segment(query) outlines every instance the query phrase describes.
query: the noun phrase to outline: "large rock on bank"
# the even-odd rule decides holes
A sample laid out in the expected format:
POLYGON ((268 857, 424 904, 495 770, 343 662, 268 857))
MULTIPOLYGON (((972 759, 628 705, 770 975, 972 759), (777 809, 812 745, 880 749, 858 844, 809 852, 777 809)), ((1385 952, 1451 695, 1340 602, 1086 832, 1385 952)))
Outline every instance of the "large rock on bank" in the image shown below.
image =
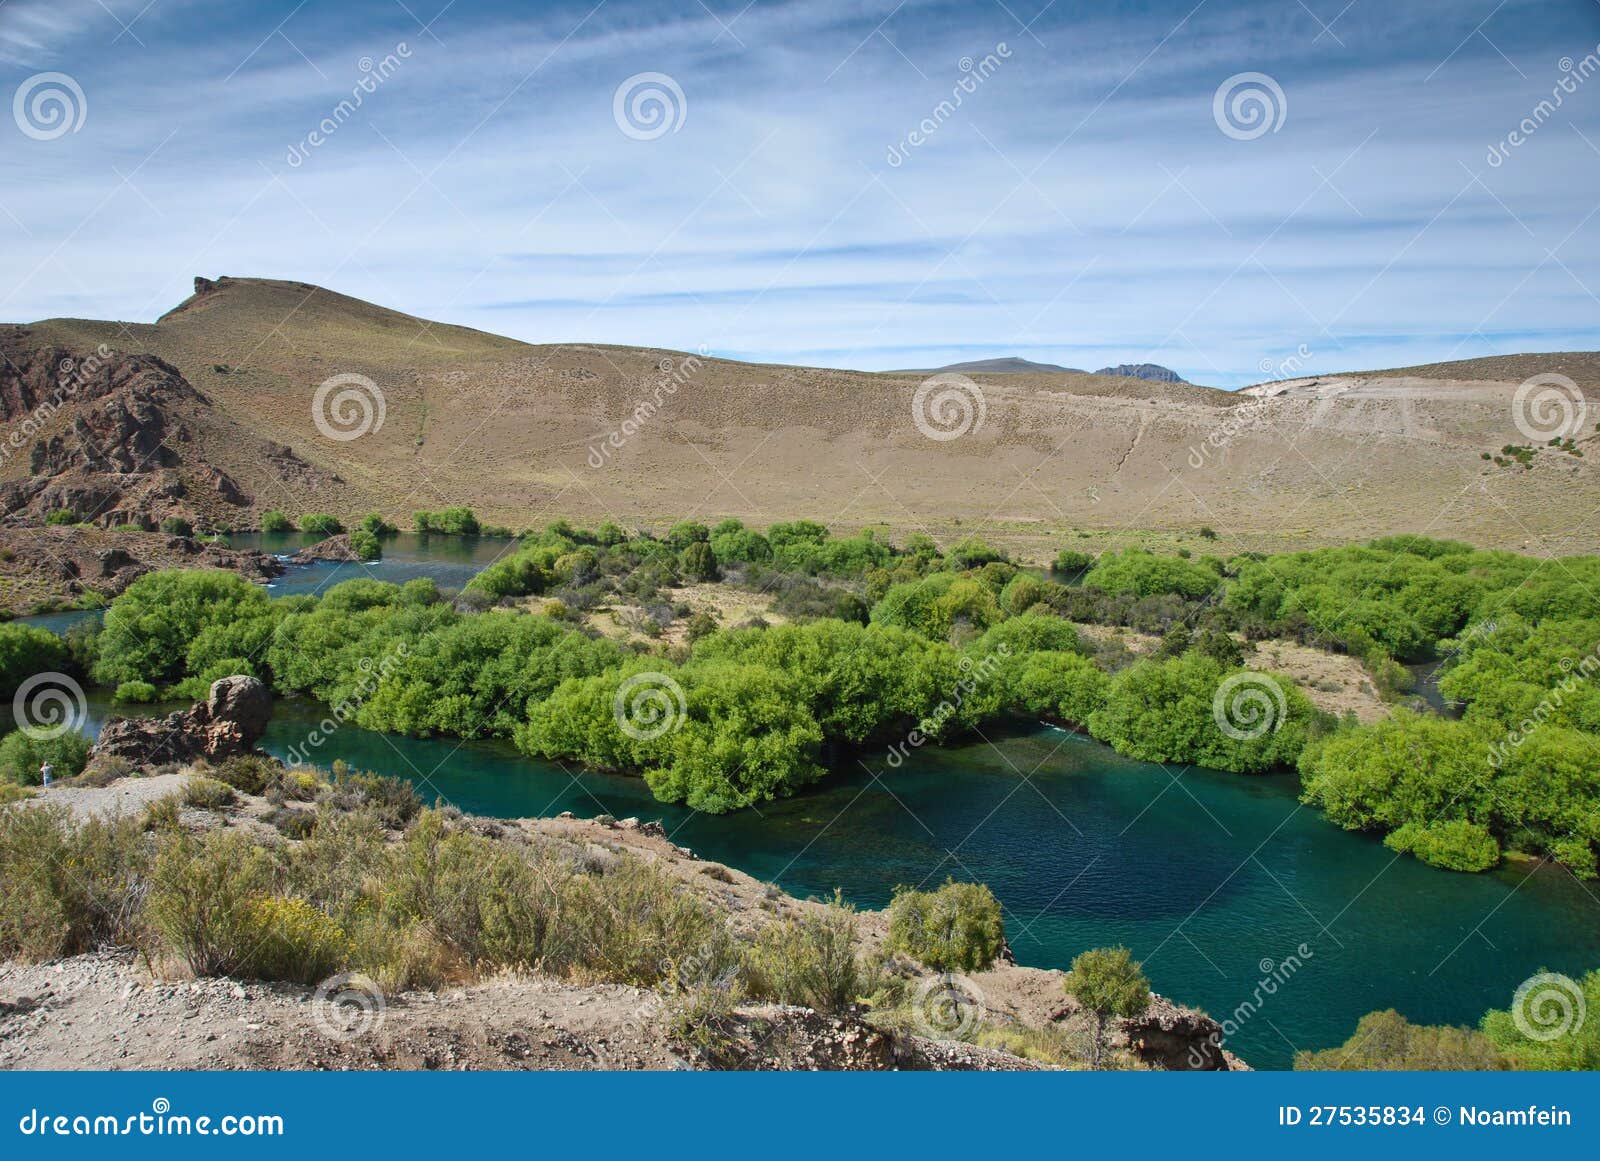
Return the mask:
POLYGON ((111 718, 104 724, 90 758, 119 757, 139 767, 201 760, 216 761, 252 752, 268 726, 272 711, 271 696, 265 685, 254 677, 240 675, 222 678, 212 684, 207 700, 162 718, 111 718))

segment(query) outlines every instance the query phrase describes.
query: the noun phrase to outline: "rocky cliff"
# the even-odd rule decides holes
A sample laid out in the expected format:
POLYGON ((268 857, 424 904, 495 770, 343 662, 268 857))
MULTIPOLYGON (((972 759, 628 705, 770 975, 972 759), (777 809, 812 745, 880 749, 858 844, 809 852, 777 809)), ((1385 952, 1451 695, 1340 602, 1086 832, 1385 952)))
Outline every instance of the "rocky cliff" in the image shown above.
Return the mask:
POLYGON ((0 515, 9 524, 37 523, 58 512, 101 527, 128 525, 153 531, 169 516, 200 522, 226 508, 245 509, 252 501, 230 477, 194 453, 195 432, 210 408, 209 399, 193 388, 177 369, 157 356, 120 354, 105 347, 88 354, 52 345, 7 351, 0 369, 0 421, 8 428, 0 442, 0 515))

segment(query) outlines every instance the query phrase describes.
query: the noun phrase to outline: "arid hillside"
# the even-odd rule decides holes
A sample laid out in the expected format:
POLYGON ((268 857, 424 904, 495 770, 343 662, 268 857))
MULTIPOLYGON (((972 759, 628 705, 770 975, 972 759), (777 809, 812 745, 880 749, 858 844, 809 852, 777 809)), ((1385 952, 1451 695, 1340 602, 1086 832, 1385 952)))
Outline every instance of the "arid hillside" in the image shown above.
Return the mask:
MULTIPOLYGON (((1 372, 14 378, 42 356, 81 358, 103 344, 120 356, 153 355, 181 373, 196 397, 183 396, 179 463, 224 474, 237 497, 188 483, 194 515, 245 526, 266 507, 351 514, 375 508, 407 525, 411 510, 469 503, 486 519, 520 528, 562 515, 649 526, 680 517, 735 515, 756 523, 807 516, 845 527, 879 522, 941 536, 974 532, 1039 553, 1068 531, 1216 529, 1228 547, 1288 547, 1408 531, 1536 552, 1600 549, 1600 527, 1583 516, 1600 504, 1594 449, 1600 358, 1591 353, 1520 356, 1270 384, 1237 395, 1201 387, 1072 373, 1012 373, 938 379, 743 363, 662 350, 575 344, 539 346, 424 321, 301 283, 226 278, 197 281, 197 293, 151 326, 62 319, 0 329, 1 372), (1570 450, 1543 446, 1546 415, 1516 401, 1523 380, 1552 372, 1573 380, 1587 416, 1570 450), (1505 445, 1536 447, 1525 463, 1493 461, 1505 445)), ((68 439, 84 402, 72 399, 16 443, 68 439)), ((37 475, 31 455, 17 452, 0 467, 0 483, 19 485, 37 475)), ((6 389, 6 422, 12 432, 32 409, 6 389)), ((40 519, 35 485, 26 511, 9 515, 40 519)))

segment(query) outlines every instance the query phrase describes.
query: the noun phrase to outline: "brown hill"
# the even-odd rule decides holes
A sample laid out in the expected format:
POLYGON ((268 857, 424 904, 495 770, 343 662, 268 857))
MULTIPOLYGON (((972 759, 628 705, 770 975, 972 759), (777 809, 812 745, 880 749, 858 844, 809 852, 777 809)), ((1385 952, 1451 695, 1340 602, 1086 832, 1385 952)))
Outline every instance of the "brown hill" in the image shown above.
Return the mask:
MULTIPOLYGON (((925 397, 917 424, 918 376, 749 364, 654 349, 582 344, 534 345, 418 319, 301 283, 227 278, 197 281, 197 294, 150 326, 63 319, 0 329, 0 349, 15 366, 43 347, 153 355, 180 372, 202 401, 185 414, 182 462, 225 474, 245 502, 199 513, 244 522, 266 507, 354 514, 374 507, 405 525, 412 509, 469 503, 487 520, 522 527, 563 515, 649 525, 680 517, 735 515, 757 522, 811 516, 845 527, 880 522, 941 537, 980 531, 1000 541, 1047 548, 1067 529, 1218 530, 1224 548, 1291 545, 1409 531, 1532 550, 1595 551, 1600 539, 1586 514, 1600 504, 1593 459, 1545 449, 1530 469, 1498 467, 1480 454, 1528 441, 1513 421, 1515 388, 1527 375, 1557 370, 1579 382, 1592 405, 1600 388, 1600 355, 1528 355, 1263 386, 1267 398, 1186 385, 1072 373, 974 374, 982 399, 925 397), (312 407, 320 387, 343 375, 323 392, 320 428, 312 407)), ((12 455, 0 470, 0 483, 32 479, 29 456, 12 455)), ((72 403, 37 433, 46 442, 73 420, 72 403)))

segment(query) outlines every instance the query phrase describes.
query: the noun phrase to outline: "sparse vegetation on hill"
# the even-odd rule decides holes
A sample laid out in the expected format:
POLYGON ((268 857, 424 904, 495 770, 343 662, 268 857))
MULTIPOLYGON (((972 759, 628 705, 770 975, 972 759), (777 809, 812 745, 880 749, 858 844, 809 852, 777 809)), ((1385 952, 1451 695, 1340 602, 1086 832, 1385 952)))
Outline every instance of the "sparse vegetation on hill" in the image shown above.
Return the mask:
MULTIPOLYGON (((168 384, 160 398, 170 414, 145 447, 182 423, 181 494, 104 477, 124 493, 106 510, 68 475, 44 473, 70 488, 38 493, 26 455, 13 457, 0 484, 20 487, 10 502, 72 507, 83 520, 157 526, 175 505, 198 528, 258 526, 263 508, 334 513, 346 524, 374 506, 394 516, 410 505, 419 475, 488 522, 522 527, 553 507, 599 519, 610 509, 659 527, 712 494, 779 519, 837 510, 862 523, 910 518, 944 538, 962 521, 985 523, 1009 547, 1043 548, 1070 522, 1098 528, 1194 528, 1198 507, 1231 548, 1361 539, 1427 522, 1442 533, 1512 548, 1541 535, 1573 536, 1563 500, 1592 491, 1592 457, 1544 452, 1536 472, 1494 472, 1478 453, 1520 441, 1510 403, 1517 384, 1534 373, 1562 372, 1590 392, 1600 383, 1593 354, 1521 356, 1354 377, 1261 400, 1204 388, 1103 375, 973 373, 985 401, 983 426, 951 442, 933 444, 915 426, 912 400, 923 376, 753 365, 659 350, 574 344, 541 347, 421 320, 302 283, 230 277, 211 282, 153 325, 54 320, 0 330, 0 347, 15 366, 51 368, 66 354, 85 360, 102 342, 121 356, 156 358, 205 392, 205 403, 168 384), (386 421, 354 440, 330 441, 315 425, 309 404, 314 387, 336 372, 364 375, 381 393, 386 421), (665 403, 671 422, 645 425, 619 454, 589 466, 590 450, 656 392, 664 359, 683 384, 665 403), (1450 501, 1486 479, 1496 502, 1466 505, 1450 501), (705 432, 691 443, 669 433, 705 432), (1297 454, 1283 455, 1289 431, 1297 454)), ((86 404, 70 403, 40 437, 67 436, 86 404)), ((1582 529, 1574 547, 1593 551, 1599 542, 1582 529)))

